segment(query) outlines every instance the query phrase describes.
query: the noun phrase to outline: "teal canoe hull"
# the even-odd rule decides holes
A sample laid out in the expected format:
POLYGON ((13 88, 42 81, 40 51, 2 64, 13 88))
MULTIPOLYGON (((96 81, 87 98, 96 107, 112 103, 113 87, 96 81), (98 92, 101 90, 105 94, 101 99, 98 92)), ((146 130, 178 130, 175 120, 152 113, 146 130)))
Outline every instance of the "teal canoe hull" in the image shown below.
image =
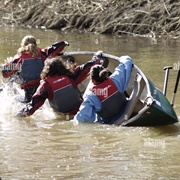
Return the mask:
POLYGON ((173 124, 178 122, 178 118, 172 106, 167 99, 162 93, 159 89, 157 89, 155 85, 148 79, 151 95, 155 101, 152 104, 147 111, 142 114, 135 120, 126 124, 126 126, 156 126, 173 124))

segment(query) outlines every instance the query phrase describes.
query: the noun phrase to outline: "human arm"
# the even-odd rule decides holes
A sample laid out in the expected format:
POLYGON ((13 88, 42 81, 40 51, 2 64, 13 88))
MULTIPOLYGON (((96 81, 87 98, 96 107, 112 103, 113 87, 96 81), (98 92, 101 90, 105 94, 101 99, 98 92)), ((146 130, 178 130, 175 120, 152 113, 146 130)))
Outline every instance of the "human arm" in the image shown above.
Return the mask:
POLYGON ((76 84, 78 84, 82 82, 89 74, 91 67, 96 64, 101 64, 102 62, 102 51, 97 51, 95 55, 94 55, 90 61, 86 62, 86 63, 76 67, 74 70, 74 75, 73 79, 75 80, 76 84))
POLYGON ((33 96, 32 99, 31 103, 27 104, 25 108, 24 108, 16 114, 16 116, 23 117, 29 116, 33 114, 34 114, 34 112, 42 106, 47 98, 48 98, 49 95, 47 89, 47 84, 45 83, 41 83, 33 96))
POLYGON ((57 42, 53 44, 49 47, 47 47, 43 49, 42 50, 43 55, 47 58, 47 57, 51 58, 57 56, 65 47, 69 45, 70 44, 66 41, 61 41, 57 42))
POLYGON ((112 79, 119 91, 119 92, 123 93, 124 92, 126 88, 131 75, 132 67, 132 61, 131 57, 127 56, 121 56, 120 59, 120 64, 116 67, 114 72, 111 74, 110 78, 112 79))
POLYGON ((76 119, 81 122, 94 122, 96 119, 96 112, 100 111, 102 109, 102 105, 99 99, 98 98, 93 92, 89 91, 87 92, 86 90, 86 93, 83 98, 84 98, 84 100, 81 105, 78 112, 77 113, 74 118, 75 119, 76 119))

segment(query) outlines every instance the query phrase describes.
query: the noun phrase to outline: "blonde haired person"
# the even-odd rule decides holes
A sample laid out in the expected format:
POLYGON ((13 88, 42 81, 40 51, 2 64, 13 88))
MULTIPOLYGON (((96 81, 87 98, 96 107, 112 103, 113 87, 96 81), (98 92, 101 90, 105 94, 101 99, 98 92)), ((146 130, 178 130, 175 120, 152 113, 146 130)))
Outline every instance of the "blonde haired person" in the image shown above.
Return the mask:
POLYGON ((34 58, 38 58, 37 44, 36 40, 33 36, 29 35, 27 36, 26 36, 22 39, 21 43, 21 47, 17 50, 17 53, 26 52, 28 51, 31 52, 34 58))
POLYGON ((21 42, 21 46, 17 51, 17 53, 10 62, 7 62, 3 67, 2 71, 2 75, 4 78, 8 78, 15 74, 17 74, 21 80, 20 83, 21 88, 24 89, 25 93, 25 98, 21 101, 26 103, 31 101, 32 97, 36 90, 40 82, 40 74, 42 70, 44 65, 44 61, 45 61, 47 57, 54 57, 58 55, 64 48, 64 47, 69 44, 65 41, 61 41, 53 44, 49 47, 42 49, 37 46, 36 38, 31 35, 28 35, 23 38, 21 42))

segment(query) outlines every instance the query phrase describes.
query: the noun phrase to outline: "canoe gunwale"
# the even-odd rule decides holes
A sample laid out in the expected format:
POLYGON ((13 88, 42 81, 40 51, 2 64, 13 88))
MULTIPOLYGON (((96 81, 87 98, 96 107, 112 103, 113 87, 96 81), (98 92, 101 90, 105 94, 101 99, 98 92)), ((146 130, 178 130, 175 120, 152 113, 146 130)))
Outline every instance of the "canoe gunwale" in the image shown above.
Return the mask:
MULTIPOLYGON (((74 51, 70 52, 64 52, 63 55, 65 56, 80 55, 90 55, 92 56, 96 54, 96 52, 90 51, 74 51)), ((143 72, 134 64, 133 65, 134 69, 142 76, 146 84, 147 90, 147 97, 152 97, 151 95, 149 83, 147 78, 143 72)), ((114 61, 120 61, 120 57, 112 55, 105 53, 103 53, 103 57, 107 58, 114 61)))

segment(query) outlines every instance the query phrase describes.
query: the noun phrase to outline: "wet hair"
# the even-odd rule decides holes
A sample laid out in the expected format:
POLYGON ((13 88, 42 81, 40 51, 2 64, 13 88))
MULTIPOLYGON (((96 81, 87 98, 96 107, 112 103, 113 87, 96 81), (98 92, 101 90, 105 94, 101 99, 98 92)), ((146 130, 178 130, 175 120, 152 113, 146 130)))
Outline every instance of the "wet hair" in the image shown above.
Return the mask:
POLYGON ((91 67, 90 74, 91 79, 95 80, 97 83, 100 83, 107 79, 109 75, 109 70, 108 70, 101 65, 93 65, 95 66, 91 67))
POLYGON ((36 39, 32 36, 30 35, 28 35, 24 37, 21 42, 21 46, 18 50, 18 53, 30 51, 28 52, 31 52, 34 58, 38 58, 38 53, 36 48, 37 46, 36 39))
POLYGON ((48 76, 54 77, 53 76, 65 75, 69 77, 72 77, 73 75, 73 73, 68 70, 65 66, 61 60, 61 59, 56 58, 52 58, 50 59, 46 59, 43 70, 42 69, 41 75, 41 79, 45 79, 48 76))

